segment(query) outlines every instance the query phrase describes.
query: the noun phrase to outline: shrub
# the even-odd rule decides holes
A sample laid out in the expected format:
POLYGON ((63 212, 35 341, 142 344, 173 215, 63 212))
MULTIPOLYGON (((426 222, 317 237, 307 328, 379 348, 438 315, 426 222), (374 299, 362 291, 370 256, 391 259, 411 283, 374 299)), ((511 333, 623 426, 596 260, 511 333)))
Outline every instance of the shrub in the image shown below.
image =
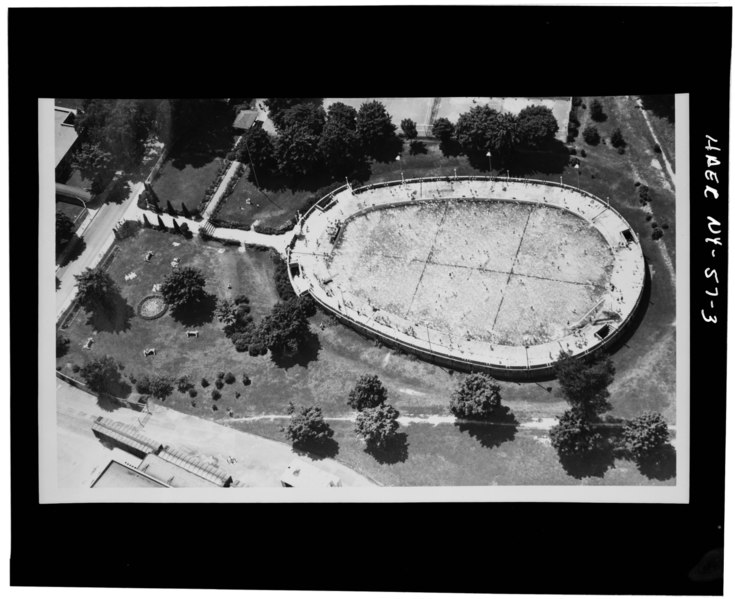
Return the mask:
POLYGON ((213 413, 214 412, 218 411, 218 406, 215 404, 213 404, 211 409, 212 409, 213 413))
POLYGON ((656 153, 662 153, 662 151, 660 145, 656 143, 653 147, 653 151, 656 153))
POLYGON ((160 400, 164 400, 173 392, 173 385, 171 379, 168 377, 159 375, 150 377, 150 393, 152 395, 160 400))
POLYGON ((243 375, 243 377, 242 381, 243 385, 247 386, 251 384, 251 380, 247 375, 243 375))
POLYGON ((620 129, 616 128, 613 132, 610 139, 612 146, 616 148, 623 148, 627 145, 623 137, 620 129))
POLYGON ((662 226, 663 229, 668 229, 669 227, 670 226, 666 223, 665 222, 662 226))
POLYGON ((325 421, 322 414, 321 408, 317 406, 303 407, 296 408, 291 402, 288 409, 291 418, 287 426, 281 429, 287 439, 295 445, 311 443, 318 443, 323 442, 329 439, 333 436, 334 432, 325 421))
POLYGON ((192 386, 189 380, 188 376, 184 375, 177 379, 177 388, 180 393, 184 393, 188 391, 192 386))
POLYGON ((586 143, 593 146, 599 144, 601 139, 598 131, 596 127, 592 125, 588 125, 583 132, 583 137, 586 143))
POLYGON ((219 371, 216 376, 217 379, 223 379, 225 375, 225 372, 223 371, 219 371))
POLYGON ((359 413, 356 420, 355 432, 364 439, 369 447, 384 448, 394 437, 398 429, 399 425, 397 420, 400 414, 394 407, 388 404, 384 404, 371 408, 367 408, 359 413))
POLYGON ((669 434, 668 427, 662 415, 656 412, 646 411, 640 416, 628 422, 625 426, 623 432, 623 437, 626 449, 628 449, 635 459, 641 459, 649 456, 662 448, 669 441, 669 434))
POLYGON ((219 400, 221 397, 221 393, 217 390, 216 389, 212 391, 211 396, 214 401, 219 400))
POLYGON ((240 392, 236 392, 235 394, 235 398, 238 399, 241 397, 241 393, 240 392))
POLYGON ((597 99, 593 99, 593 100, 590 106, 590 116, 594 121, 599 122, 606 120, 606 116, 603 110, 601 102, 597 99))
POLYGON ((641 185, 639 188, 639 196, 641 203, 646 203, 651 201, 650 188, 646 185, 641 185))
POLYGON ((197 393, 196 389, 192 388, 191 387, 188 391, 189 396, 193 398, 197 396, 198 393, 197 393))
POLYGON ((653 216, 650 214, 646 215, 646 221, 648 221, 652 220, 653 216))
POLYGON ((583 149, 581 149, 580 152, 580 156, 584 157, 583 158, 587 156, 586 151, 583 149))
POLYGON ((72 370, 74 373, 78 373, 80 370, 80 366, 77 364, 73 364, 72 366, 72 370))
POLYGON ((223 388, 224 384, 224 383, 221 379, 217 379, 215 382, 215 385, 218 390, 223 388))
POLYGON ((67 353, 70 342, 69 338, 64 334, 57 331, 56 336, 56 357, 62 357, 67 353))
POLYGON ((147 375, 143 375, 136 381, 135 388, 138 393, 143 394, 150 394, 150 380, 147 375))
POLYGON ((202 378, 201 381, 201 385, 204 389, 205 388, 208 386, 209 386, 209 382, 206 378, 202 378))
POLYGON ((230 372, 228 372, 225 377, 225 379, 224 379, 227 384, 231 384, 235 382, 236 379, 234 375, 230 372))
POLYGON ((663 231, 660 229, 655 229, 652 233, 652 238, 653 240, 657 240, 663 237, 663 231))
POLYGON ((194 400, 191 401, 191 406, 195 408, 196 406, 197 408, 197 402, 194 400))
POLYGON ((565 412, 559 420, 558 424, 550 429, 550 435, 552 446, 563 456, 573 456, 588 453, 599 449, 602 443, 602 438, 592 427, 587 419, 576 410, 572 409, 565 412))

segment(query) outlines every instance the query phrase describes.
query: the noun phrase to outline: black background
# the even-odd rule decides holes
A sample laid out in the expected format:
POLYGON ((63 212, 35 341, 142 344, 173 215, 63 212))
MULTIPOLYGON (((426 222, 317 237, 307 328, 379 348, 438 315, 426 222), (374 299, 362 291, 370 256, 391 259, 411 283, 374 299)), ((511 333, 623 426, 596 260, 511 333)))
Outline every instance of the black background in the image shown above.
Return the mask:
POLYGON ((721 594, 723 581, 695 582, 688 574, 706 552, 722 547, 724 514, 725 354, 726 259, 723 251, 714 261, 705 242, 707 214, 721 220, 727 235, 727 153, 721 154, 719 201, 703 197, 705 132, 727 145, 731 8, 430 7, 274 8, 206 9, 9 9, 10 149, 12 543, 11 576, 12 585, 248 588, 520 593, 721 594), (607 95, 691 93, 691 382, 691 503, 687 505, 520 504, 95 505, 38 505, 36 375, 27 341, 37 339, 37 324, 28 316, 27 303, 37 289, 36 250, 30 238, 36 218, 37 97, 106 97, 437 96, 607 95), (709 305, 704 267, 716 267, 721 282, 717 325, 703 323, 698 311, 709 305))

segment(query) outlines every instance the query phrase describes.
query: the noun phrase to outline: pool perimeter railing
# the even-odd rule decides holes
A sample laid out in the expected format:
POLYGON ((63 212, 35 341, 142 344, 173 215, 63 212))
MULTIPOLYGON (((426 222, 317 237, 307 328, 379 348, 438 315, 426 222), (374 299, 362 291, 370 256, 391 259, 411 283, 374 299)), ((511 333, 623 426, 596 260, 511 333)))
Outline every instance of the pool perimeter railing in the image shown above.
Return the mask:
MULTIPOLYGON (((548 362, 523 365, 512 365, 492 364, 459 356, 450 348, 434 343, 428 348, 404 341, 394 336, 377 330, 364 323, 358 321, 341 311, 325 303, 313 293, 307 291, 322 309, 333 315, 340 321, 368 337, 377 339, 384 344, 418 356, 429 362, 459 370, 488 372, 499 378, 512 380, 523 379, 527 380, 542 379, 553 375, 556 359, 548 362), (438 351, 434 348, 447 350, 438 351)), ((293 231, 302 230, 304 221, 316 210, 323 211, 324 207, 333 205, 338 195, 348 189, 356 196, 370 190, 391 187, 404 187, 409 184, 461 181, 508 182, 550 186, 573 191, 594 200, 627 224, 627 221, 610 203, 582 189, 564 183, 528 178, 485 176, 437 176, 380 182, 359 187, 353 188, 347 183, 331 192, 314 204, 301 217, 293 231)), ((614 329, 612 333, 601 339, 595 345, 574 353, 574 358, 581 358, 608 348, 619 339, 637 314, 645 289, 641 289, 633 307, 614 329)), ((298 289, 293 280, 293 274, 290 267, 292 250, 297 238, 296 233, 287 249, 288 276, 294 290, 299 293, 298 289)), ((640 247, 639 235, 630 227, 634 242, 640 247)), ((413 201, 421 201, 420 197, 413 201)))

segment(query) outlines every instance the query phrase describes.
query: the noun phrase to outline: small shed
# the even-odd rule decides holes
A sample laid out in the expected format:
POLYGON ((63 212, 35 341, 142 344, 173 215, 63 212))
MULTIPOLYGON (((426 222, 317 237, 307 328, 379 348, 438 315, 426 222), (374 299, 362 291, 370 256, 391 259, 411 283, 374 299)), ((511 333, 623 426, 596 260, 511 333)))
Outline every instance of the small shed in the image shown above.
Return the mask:
POLYGON ((281 483, 283 487, 317 488, 334 487, 341 487, 341 480, 336 476, 317 467, 298 459, 294 459, 289 465, 281 477, 281 483))
POLYGON ((233 123, 233 128, 245 131, 251 128, 256 119, 258 112, 254 110, 240 110, 237 115, 233 123))

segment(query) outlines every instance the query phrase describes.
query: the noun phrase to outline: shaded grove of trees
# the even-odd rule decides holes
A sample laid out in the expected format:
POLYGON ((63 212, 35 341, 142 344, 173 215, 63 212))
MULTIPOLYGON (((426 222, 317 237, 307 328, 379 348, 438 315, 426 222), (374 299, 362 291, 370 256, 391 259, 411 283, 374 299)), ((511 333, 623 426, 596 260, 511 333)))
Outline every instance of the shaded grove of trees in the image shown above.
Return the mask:
POLYGON ((347 403, 354 409, 358 411, 355 424, 355 433, 365 441, 365 450, 373 456, 379 463, 393 463, 406 461, 408 453, 405 433, 399 433, 399 411, 387 402, 387 391, 378 376, 373 374, 365 374, 360 376, 355 385, 349 392, 347 403))
POLYGON ((668 426, 660 414, 646 411, 640 416, 621 425, 620 420, 603 416, 611 407, 608 388, 613 381, 615 369, 609 357, 603 354, 576 359, 568 353, 562 352, 556 366, 556 373, 563 395, 570 405, 570 409, 565 412, 550 432, 552 446, 557 450, 562 465, 569 474, 578 478, 589 476, 603 476, 607 470, 613 466, 616 457, 630 459, 636 462, 642 474, 652 478, 667 479, 675 474, 675 452, 669 442, 668 426))
POLYGON ((658 117, 665 118, 671 123, 675 122, 675 94, 666 94, 664 95, 644 95, 640 96, 644 109, 649 110, 658 117))
POLYGON ((96 393, 106 393, 114 395, 126 395, 130 390, 129 386, 122 381, 121 372, 122 364, 109 355, 105 355, 91 360, 80 368, 79 374, 90 390, 96 393))

